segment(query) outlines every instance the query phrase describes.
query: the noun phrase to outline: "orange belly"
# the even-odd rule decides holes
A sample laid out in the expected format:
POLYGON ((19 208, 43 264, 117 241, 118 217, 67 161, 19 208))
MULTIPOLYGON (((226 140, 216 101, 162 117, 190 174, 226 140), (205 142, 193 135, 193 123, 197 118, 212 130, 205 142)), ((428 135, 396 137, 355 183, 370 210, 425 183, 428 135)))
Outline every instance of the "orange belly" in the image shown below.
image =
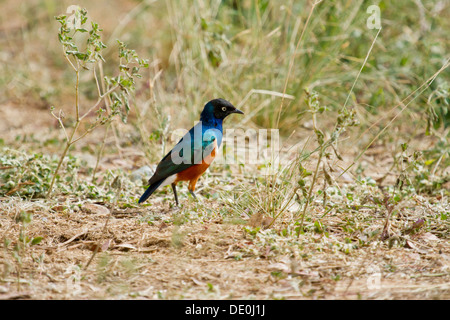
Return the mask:
POLYGON ((216 153, 215 153, 217 146, 216 142, 213 151, 208 156, 203 159, 201 164, 195 164, 187 169, 177 174, 174 183, 181 181, 190 181, 189 186, 189 190, 194 191, 196 183, 199 178, 208 168, 211 163, 214 160, 216 153))

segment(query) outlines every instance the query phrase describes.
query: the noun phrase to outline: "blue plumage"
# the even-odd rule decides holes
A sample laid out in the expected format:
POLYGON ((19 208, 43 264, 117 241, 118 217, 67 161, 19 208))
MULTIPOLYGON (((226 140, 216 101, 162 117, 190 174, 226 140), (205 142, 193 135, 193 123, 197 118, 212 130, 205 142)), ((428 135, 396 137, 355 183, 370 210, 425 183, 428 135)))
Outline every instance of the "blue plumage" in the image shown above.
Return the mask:
MULTIPOLYGON (((196 165, 201 164, 204 159, 210 155, 213 150, 215 145, 220 146, 222 142, 223 128, 223 119, 230 114, 235 113, 243 114, 243 112, 237 109, 230 103, 223 99, 214 99, 206 104, 200 116, 200 120, 177 144, 161 161, 158 165, 153 176, 149 179, 149 187, 141 197, 139 203, 143 202, 160 186, 166 181, 170 181, 175 194, 175 199, 178 204, 175 185, 177 181, 178 174, 183 172, 196 165)), ((199 177, 195 178, 194 187, 197 180, 199 177)), ((193 195, 193 190, 189 189, 193 195)))

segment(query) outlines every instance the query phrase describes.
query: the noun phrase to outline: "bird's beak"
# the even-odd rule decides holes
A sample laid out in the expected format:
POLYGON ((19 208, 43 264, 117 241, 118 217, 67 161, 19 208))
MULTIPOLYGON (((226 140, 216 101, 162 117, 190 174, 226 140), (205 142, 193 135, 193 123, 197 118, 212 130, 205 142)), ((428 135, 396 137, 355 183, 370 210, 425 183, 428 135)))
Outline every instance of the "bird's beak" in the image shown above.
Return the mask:
POLYGON ((244 112, 238 109, 236 109, 231 112, 231 113, 244 114, 244 112))

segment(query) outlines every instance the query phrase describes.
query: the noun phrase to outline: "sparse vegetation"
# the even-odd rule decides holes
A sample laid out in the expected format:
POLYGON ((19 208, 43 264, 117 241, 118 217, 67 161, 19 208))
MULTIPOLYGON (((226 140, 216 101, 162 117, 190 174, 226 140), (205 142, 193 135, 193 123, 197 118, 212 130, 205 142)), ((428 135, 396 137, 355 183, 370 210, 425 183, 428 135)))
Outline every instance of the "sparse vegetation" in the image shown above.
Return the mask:
POLYGON ((13 299, 95 298, 206 299, 250 298, 275 299, 449 299, 450 146, 449 141, 450 4, 440 0, 404 2, 370 1, 158 1, 86 2, 74 3, 36 0, 17 7, 14 1, 6 1, 0 17, 0 229, 2 234, 0 256, 0 298, 13 299), (282 142, 278 158, 263 164, 220 164, 216 161, 198 184, 199 201, 188 196, 185 186, 180 189, 180 208, 173 207, 171 188, 160 188, 144 206, 136 203, 157 161, 166 153, 178 138, 170 136, 178 128, 191 128, 206 100, 222 96, 246 113, 241 119, 226 119, 225 128, 278 128, 282 142), (381 10, 382 30, 367 28, 367 6, 376 4, 381 10))
MULTIPOLYGON (((106 62, 102 55, 102 51, 107 47, 101 40, 100 32, 102 31, 97 23, 92 21, 90 30, 86 29, 88 17, 87 10, 76 7, 72 18, 69 23, 66 15, 61 15, 54 18, 61 24, 58 35, 58 39, 62 43, 64 56, 76 75, 75 88, 75 122, 72 132, 68 133, 64 125, 62 109, 57 116, 53 113, 55 107, 52 107, 52 114, 59 122, 65 135, 66 143, 50 184, 47 197, 51 195, 55 180, 62 163, 71 146, 80 140, 100 125, 109 125, 114 117, 119 115, 125 124, 130 108, 129 97, 135 89, 135 79, 140 78, 139 72, 142 67, 148 67, 147 61, 139 58, 134 50, 128 49, 124 43, 118 40, 119 48, 119 75, 115 77, 104 76, 99 81, 97 73, 100 68, 100 75, 103 75, 102 62, 106 62), (91 71, 97 88, 98 99, 84 114, 80 109, 80 78, 83 70, 91 71), (96 112, 96 119, 79 136, 75 136, 82 122, 92 112, 96 112), (86 33, 90 34, 82 45, 86 48, 82 51, 76 43, 79 35, 86 33)), ((101 155, 100 150, 97 161, 97 165, 101 155)), ((94 169, 94 176, 97 169, 96 165, 94 169)))

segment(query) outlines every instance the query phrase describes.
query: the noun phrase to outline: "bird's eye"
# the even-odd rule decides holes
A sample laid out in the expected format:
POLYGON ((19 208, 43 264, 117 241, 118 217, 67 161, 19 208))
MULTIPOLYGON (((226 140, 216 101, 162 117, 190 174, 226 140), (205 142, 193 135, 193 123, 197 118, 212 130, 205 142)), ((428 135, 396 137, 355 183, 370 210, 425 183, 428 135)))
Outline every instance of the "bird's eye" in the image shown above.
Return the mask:
POLYGON ((226 107, 222 107, 222 111, 224 111, 224 112, 228 109, 226 107))

